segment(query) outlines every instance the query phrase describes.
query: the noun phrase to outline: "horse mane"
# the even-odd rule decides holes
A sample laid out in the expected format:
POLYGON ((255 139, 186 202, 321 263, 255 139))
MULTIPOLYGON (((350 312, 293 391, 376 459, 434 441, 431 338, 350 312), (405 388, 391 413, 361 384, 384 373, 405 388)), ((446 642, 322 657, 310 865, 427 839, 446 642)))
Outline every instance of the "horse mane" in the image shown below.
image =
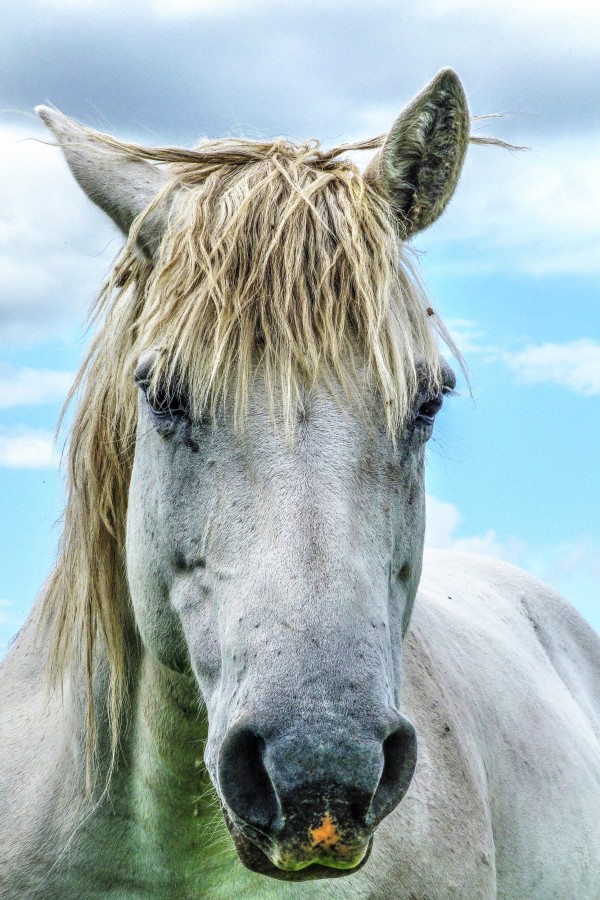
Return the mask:
POLYGON ((419 359, 434 390, 440 383, 440 359, 436 331, 454 348, 438 316, 430 308, 390 205, 365 182, 355 164, 343 155, 346 151, 380 147, 382 138, 323 151, 316 141, 296 145, 283 139, 265 143, 241 139, 205 141, 194 150, 146 148, 95 135, 110 149, 166 166, 170 181, 133 226, 126 244, 98 297, 93 313, 99 328, 66 403, 79 396, 67 453, 67 501, 57 562, 44 594, 44 612, 51 624, 50 664, 52 681, 59 682, 73 667, 87 678, 88 777, 95 744, 93 681, 100 656, 108 668, 106 709, 115 761, 125 693, 127 629, 134 628, 125 575, 124 544, 128 491, 134 453, 137 407, 133 374, 140 354, 151 347, 159 350, 151 382, 185 390, 192 419, 226 407, 242 430, 253 376, 260 368, 275 417, 291 437, 304 391, 324 382, 341 387, 352 403, 361 403, 366 377, 377 387, 390 436, 394 438, 411 409, 418 381, 415 359, 419 359), (135 241, 143 220, 161 207, 169 210, 166 229, 153 263, 141 258, 135 241))

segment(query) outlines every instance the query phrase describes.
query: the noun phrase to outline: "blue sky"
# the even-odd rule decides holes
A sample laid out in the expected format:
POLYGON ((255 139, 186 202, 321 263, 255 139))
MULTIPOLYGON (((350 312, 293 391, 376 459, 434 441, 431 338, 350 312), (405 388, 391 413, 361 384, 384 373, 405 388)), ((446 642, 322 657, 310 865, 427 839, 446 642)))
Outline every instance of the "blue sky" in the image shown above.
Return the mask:
POLYGON ((0 647, 4 647, 25 616, 51 566, 59 536, 62 484, 52 437, 60 407, 87 344, 85 312, 121 243, 115 229, 79 192, 57 150, 26 138, 48 138, 30 110, 46 101, 90 125, 148 143, 192 144, 199 137, 235 133, 321 137, 326 143, 371 136, 387 129, 405 102, 444 65, 451 65, 463 79, 474 113, 513 112, 514 117, 481 123, 476 127, 532 149, 519 154, 486 147, 471 147, 462 179, 448 212, 418 239, 422 271, 437 311, 444 316, 468 362, 473 398, 463 383, 441 416, 428 457, 429 545, 480 551, 515 562, 554 585, 600 630, 600 185, 599 179, 600 111, 597 100, 600 66, 595 7, 586 0, 560 5, 533 0, 422 0, 415 2, 320 0, 319 4, 294 0, 169 0, 97 5, 81 0, 10 3, 4 5, 0 44, 0 497, 0 647))

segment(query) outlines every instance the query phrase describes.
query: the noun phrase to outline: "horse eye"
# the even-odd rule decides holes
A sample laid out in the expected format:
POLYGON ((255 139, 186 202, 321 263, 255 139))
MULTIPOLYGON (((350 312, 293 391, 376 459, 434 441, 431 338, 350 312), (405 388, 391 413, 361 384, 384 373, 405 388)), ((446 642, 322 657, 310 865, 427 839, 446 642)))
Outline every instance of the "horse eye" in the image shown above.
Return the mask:
POLYGON ((153 415, 158 419, 173 418, 180 416, 185 416, 187 413, 187 407, 184 398, 179 394, 161 386, 157 387, 155 390, 151 390, 149 385, 141 385, 144 390, 145 396, 153 415))
POLYGON ((429 398, 418 407, 417 419, 427 424, 432 424, 434 419, 434 418, 441 408, 443 403, 443 393, 440 392, 429 398))

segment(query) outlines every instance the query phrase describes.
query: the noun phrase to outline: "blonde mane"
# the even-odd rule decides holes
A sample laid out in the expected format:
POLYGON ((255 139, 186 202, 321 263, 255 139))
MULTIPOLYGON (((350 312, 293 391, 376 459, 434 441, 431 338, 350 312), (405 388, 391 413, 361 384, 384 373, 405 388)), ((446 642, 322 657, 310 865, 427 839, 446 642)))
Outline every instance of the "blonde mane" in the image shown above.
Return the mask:
POLYGON ((72 663, 86 674, 88 695, 88 754, 93 752, 95 728, 92 683, 98 658, 106 659, 108 678, 107 710, 115 762, 126 674, 125 631, 133 626, 124 567, 124 537, 129 482, 134 454, 137 404, 133 373, 140 354, 151 347, 160 350, 152 375, 152 388, 162 385, 185 391, 192 420, 227 407, 241 430, 254 375, 260 369, 272 401, 272 413, 291 437, 303 393, 319 383, 340 386, 352 403, 360 403, 367 379, 377 388, 391 438, 395 437, 409 413, 417 387, 416 358, 420 358, 433 389, 440 384, 440 358, 435 331, 448 335, 426 300, 390 206, 365 182, 356 166, 341 154, 348 150, 376 148, 382 139, 322 151, 316 142, 297 145, 281 140, 267 144, 235 139, 202 143, 196 150, 148 149, 102 137, 108 148, 167 166, 170 182, 133 226, 127 243, 94 308, 100 327, 70 395, 80 394, 68 451, 67 501, 59 557, 45 595, 45 611, 52 621, 51 663, 53 679, 61 679, 72 663), (140 259, 135 240, 143 221, 160 207, 169 210, 167 227, 153 263, 140 259))

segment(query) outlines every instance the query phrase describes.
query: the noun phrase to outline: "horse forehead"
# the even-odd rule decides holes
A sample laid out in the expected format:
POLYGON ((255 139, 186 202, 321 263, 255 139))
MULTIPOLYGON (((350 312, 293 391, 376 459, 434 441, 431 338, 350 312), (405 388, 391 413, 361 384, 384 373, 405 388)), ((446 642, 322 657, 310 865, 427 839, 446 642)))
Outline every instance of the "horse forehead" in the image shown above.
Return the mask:
POLYGON ((386 458, 391 445, 384 426, 378 427, 375 422, 369 422, 336 398, 324 391, 309 394, 299 403, 292 431, 288 433, 282 424, 274 421, 268 409, 261 405, 251 405, 244 429, 241 433, 229 425, 222 429, 217 423, 213 436, 213 445, 217 453, 221 453, 224 466, 235 459, 242 467, 252 469, 254 474, 268 481, 287 476, 310 475, 317 480, 320 474, 338 482, 352 480, 377 465, 377 461, 386 458))
POLYGON ((150 511, 164 507, 164 501, 157 507, 151 497, 162 496, 168 507, 178 512, 171 524, 175 531, 195 511, 210 510, 210 533, 226 543, 239 539, 240 529, 254 523, 253 535, 259 540, 260 522, 275 524, 282 537, 295 529, 314 531, 327 524, 337 532, 349 515, 355 520, 358 507, 371 510, 359 528, 373 525, 381 504, 376 501, 391 483, 390 471, 399 465, 385 428, 367 424, 325 393, 303 404, 292 439, 272 419, 267 407, 252 403, 242 432, 236 430, 231 417, 200 424, 165 440, 153 431, 146 435, 147 422, 140 421, 139 463, 133 492, 146 499, 145 506, 150 511))

